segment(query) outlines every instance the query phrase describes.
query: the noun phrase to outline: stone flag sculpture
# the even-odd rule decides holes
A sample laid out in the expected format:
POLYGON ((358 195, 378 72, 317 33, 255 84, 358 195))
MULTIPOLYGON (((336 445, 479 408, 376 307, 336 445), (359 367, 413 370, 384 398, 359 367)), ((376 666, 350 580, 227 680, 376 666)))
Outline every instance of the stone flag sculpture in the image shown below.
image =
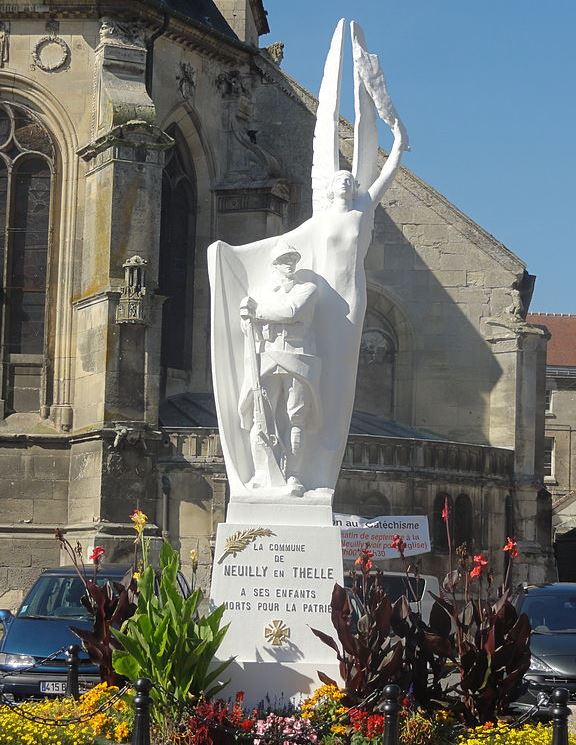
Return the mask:
POLYGON ((408 149, 407 135, 393 107, 376 55, 368 54, 360 26, 351 22, 355 97, 355 142, 352 172, 340 170, 338 125, 344 25, 344 19, 337 24, 325 66, 318 105, 312 171, 313 217, 285 235, 235 247, 218 240, 208 248, 208 260, 212 297, 212 362, 214 389, 222 446, 228 474, 231 501, 290 501, 294 497, 301 503, 330 500, 339 473, 352 413, 359 348, 366 303, 364 260, 371 240, 375 209, 399 167, 402 150, 408 149), (377 157, 376 113, 392 127, 394 145, 380 173, 376 173, 377 157))

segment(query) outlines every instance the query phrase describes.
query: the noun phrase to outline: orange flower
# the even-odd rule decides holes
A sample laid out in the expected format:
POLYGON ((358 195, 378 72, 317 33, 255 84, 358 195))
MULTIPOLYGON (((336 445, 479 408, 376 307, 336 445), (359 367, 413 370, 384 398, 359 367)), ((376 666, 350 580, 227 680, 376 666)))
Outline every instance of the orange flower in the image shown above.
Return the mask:
POLYGON ((469 572, 471 578, 477 578, 481 576, 482 572, 482 565, 478 564, 473 567, 473 569, 469 572))
POLYGON ((477 554, 472 557, 474 558, 473 559, 474 563, 482 567, 487 566, 488 562, 484 555, 482 554, 477 554))
POLYGON ((446 522, 448 521, 450 514, 450 510, 449 503, 447 495, 444 500, 444 504, 441 515, 442 519, 446 522))
POLYGON ((515 559, 519 556, 519 552, 518 548, 517 543, 513 538, 507 536, 507 543, 503 546, 502 550, 505 552, 509 552, 509 556, 511 560, 515 559))
POLYGON ((401 557, 404 558, 404 552, 407 546, 407 545, 403 539, 400 535, 397 534, 393 536, 391 548, 395 549, 399 552, 401 557))
POLYGON ((367 572, 371 570, 373 565, 372 559, 374 554, 367 546, 361 553, 355 561, 356 565, 361 567, 363 572, 367 572))

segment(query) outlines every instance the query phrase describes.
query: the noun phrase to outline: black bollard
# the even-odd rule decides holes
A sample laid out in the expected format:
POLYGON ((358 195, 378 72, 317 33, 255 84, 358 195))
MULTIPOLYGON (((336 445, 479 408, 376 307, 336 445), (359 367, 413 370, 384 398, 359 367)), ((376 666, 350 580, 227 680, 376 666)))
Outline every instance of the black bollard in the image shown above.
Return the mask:
POLYGON ((398 703, 398 699, 400 694, 400 689, 398 685, 392 684, 385 687, 384 691, 385 697, 384 703, 381 709, 385 717, 385 723, 383 739, 383 745, 397 745, 398 715, 400 707, 398 703))
POLYGON ((564 688, 558 688, 553 691, 551 696, 553 725, 552 745, 568 745, 568 718, 571 712, 568 704, 570 697, 569 691, 564 688))
POLYGON ((152 682, 146 678, 140 678, 134 683, 134 687, 136 694, 133 699, 135 710, 134 728, 132 739, 132 745, 150 745, 150 705, 151 699, 149 695, 152 688, 152 682))
POLYGON ((75 700, 80 699, 79 690, 79 645, 70 645, 66 650, 66 662, 68 670, 66 685, 66 695, 71 697, 75 700))

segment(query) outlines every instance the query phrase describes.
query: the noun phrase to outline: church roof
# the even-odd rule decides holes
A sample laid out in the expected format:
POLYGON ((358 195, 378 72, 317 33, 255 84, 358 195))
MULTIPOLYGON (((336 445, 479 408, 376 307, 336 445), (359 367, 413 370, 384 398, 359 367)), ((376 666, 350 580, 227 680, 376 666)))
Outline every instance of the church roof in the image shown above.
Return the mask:
POLYGON ((576 315, 547 313, 532 313, 527 316, 527 321, 532 324, 546 326, 551 335, 547 348, 547 365, 554 367, 576 367, 576 315))
POLYGON ((152 5, 159 10, 178 17, 184 20, 193 22, 206 28, 217 32, 233 40, 238 41, 238 37, 229 25, 217 7, 213 0, 144 0, 148 5, 152 5))
MULTIPOLYGON (((160 403, 160 426, 167 429, 204 428, 217 429, 218 425, 214 399, 212 393, 198 393, 186 392, 166 399, 160 403)), ((411 439, 443 441, 445 438, 430 432, 418 430, 412 427, 365 412, 354 410, 350 428, 350 435, 367 435, 385 437, 394 437, 411 439)))

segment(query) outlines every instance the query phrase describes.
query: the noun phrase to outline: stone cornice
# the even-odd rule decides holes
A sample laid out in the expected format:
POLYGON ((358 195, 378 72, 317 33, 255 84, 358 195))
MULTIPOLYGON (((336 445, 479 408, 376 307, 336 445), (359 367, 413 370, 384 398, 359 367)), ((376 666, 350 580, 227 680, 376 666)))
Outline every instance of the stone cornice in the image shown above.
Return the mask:
MULTIPOLYGON (((149 24, 152 31, 162 27, 165 12, 161 0, 52 0, 49 4, 40 2, 16 3, 0 2, 0 16, 15 20, 19 18, 58 19, 91 19, 96 20, 106 15, 128 20, 138 19, 149 24)), ((246 63, 258 50, 236 38, 228 36, 200 24, 182 14, 172 11, 169 15, 169 25, 164 35, 189 48, 199 50, 208 56, 229 64, 237 64, 240 56, 246 63)))
POLYGON ((42 433, 0 433, 0 444, 7 445, 20 445, 25 447, 29 447, 40 444, 44 445, 67 447, 69 443, 69 434, 54 432, 54 434, 42 433))
POLYGON ((159 128, 144 121, 128 121, 128 122, 115 126, 106 133, 78 150, 78 155, 86 161, 90 161, 97 155, 114 146, 125 146, 135 149, 144 147, 151 150, 165 150, 171 147, 174 143, 173 139, 159 128))

